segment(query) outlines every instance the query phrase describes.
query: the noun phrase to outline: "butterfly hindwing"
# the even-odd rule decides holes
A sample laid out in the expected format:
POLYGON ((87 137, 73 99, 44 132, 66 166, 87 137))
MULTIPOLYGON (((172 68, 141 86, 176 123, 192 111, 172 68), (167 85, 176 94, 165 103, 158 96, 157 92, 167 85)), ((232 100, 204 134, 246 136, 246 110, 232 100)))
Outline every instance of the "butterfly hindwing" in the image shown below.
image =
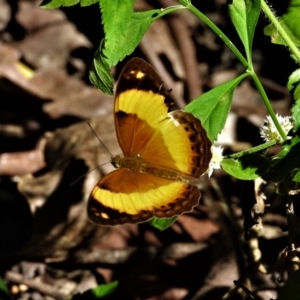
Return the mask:
POLYGON ((114 225, 126 223, 137 223, 147 221, 153 217, 161 217, 168 218, 192 210, 193 206, 197 205, 200 195, 199 189, 195 186, 180 182, 176 182, 153 176, 146 174, 133 173, 124 168, 121 168, 103 177, 98 184, 93 190, 89 200, 88 213, 92 221, 101 225, 114 225))

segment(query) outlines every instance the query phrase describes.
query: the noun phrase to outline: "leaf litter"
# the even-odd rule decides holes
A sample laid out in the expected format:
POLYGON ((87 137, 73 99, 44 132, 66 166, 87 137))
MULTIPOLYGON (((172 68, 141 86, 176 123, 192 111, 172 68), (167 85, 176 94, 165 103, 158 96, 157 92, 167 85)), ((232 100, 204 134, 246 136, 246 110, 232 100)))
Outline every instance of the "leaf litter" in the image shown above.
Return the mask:
MULTIPOLYGON (((65 299, 86 291, 102 283, 118 279, 120 286, 116 297, 126 295, 126 299, 203 299, 217 299, 222 291, 233 287, 233 280, 244 274, 268 287, 266 294, 259 292, 263 300, 277 285, 268 275, 242 270, 245 265, 238 243, 244 242, 242 230, 243 214, 249 222, 256 222, 251 205, 245 209, 239 204, 245 198, 245 184, 228 177, 222 170, 217 172, 211 180, 203 179, 200 185, 202 200, 193 213, 182 216, 172 227, 163 232, 158 232, 146 224, 120 226, 115 228, 97 227, 89 221, 86 212, 86 201, 91 190, 100 177, 111 170, 110 164, 98 168, 71 185, 76 180, 90 170, 109 161, 109 157, 87 125, 87 120, 112 154, 120 154, 113 125, 113 99, 92 87, 86 79, 96 45, 89 41, 89 32, 81 32, 66 16, 68 9, 43 10, 38 7, 39 1, 16 1, 12 3, 0 0, 0 84, 1 106, 0 124, 1 146, 0 167, 1 181, 0 222, 4 231, 0 237, 0 264, 3 275, 15 299, 65 299), (224 203, 228 203, 229 211, 224 210, 224 203), (78 49, 85 55, 74 55, 78 49)), ((173 88, 171 96, 179 108, 203 91, 216 85, 218 81, 230 80, 236 72, 236 62, 226 49, 218 44, 210 32, 187 12, 170 20, 162 19, 152 25, 142 41, 138 55, 143 54, 163 78, 167 88, 173 88), (186 41, 183 48, 177 47, 182 39, 186 41)), ((257 94, 249 82, 244 82, 236 91, 233 102, 232 115, 220 141, 228 150, 243 149, 256 143, 259 127, 263 123, 265 112, 257 94)), ((286 237, 278 228, 284 224, 282 201, 272 193, 272 187, 267 186, 265 192, 274 207, 259 215, 259 224, 263 224, 263 232, 260 237, 262 262, 270 266, 274 263, 286 237), (275 245, 270 255, 270 244, 275 245)), ((287 114, 290 98, 284 87, 271 78, 265 78, 274 105, 281 114, 287 114)), ((219 25, 229 22, 216 10, 209 13, 219 25)), ((136 10, 148 9, 151 2, 137 1, 136 10)), ((252 200, 259 196, 252 186, 252 200)), ((82 11, 83 21, 88 19, 88 12, 82 11)), ((162 7, 174 2, 161 0, 162 7)), ((98 25, 99 20, 88 20, 98 25)), ((220 6, 220 1, 216 1, 216 8, 220 6)), ((258 283, 253 289, 260 289, 258 283)))

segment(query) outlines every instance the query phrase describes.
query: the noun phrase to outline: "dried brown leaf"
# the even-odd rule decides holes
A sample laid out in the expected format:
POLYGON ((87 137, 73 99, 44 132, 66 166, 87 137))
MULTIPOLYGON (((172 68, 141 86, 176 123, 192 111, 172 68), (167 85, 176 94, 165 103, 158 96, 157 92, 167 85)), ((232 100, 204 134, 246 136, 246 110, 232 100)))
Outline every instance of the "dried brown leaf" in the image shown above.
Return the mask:
MULTIPOLYGON (((19 61, 20 56, 20 52, 11 46, 0 44, 0 78, 4 77, 30 94, 42 99, 53 101, 44 104, 44 110, 52 118, 59 118, 68 115, 72 115, 84 119, 99 115, 103 115, 112 111, 113 105, 113 99, 96 89, 83 83, 80 79, 67 75, 63 70, 45 70, 33 73, 29 77, 19 61)), ((3 88, 8 88, 7 85, 3 88)))
POLYGON ((62 11, 55 10, 53 11, 48 11, 37 7, 37 2, 20 2, 19 10, 16 18, 28 31, 26 37, 19 42, 15 43, 16 47, 22 52, 24 58, 29 64, 37 69, 58 69, 66 66, 71 51, 77 48, 82 47, 91 48, 92 45, 85 35, 77 31, 76 27, 70 22, 66 18, 62 11))
MULTIPOLYGON (((91 190, 99 178, 99 172, 95 170, 86 176, 86 180, 82 180, 70 187, 70 184, 89 169, 109 160, 109 156, 91 131, 85 122, 71 125, 67 128, 57 130, 53 133, 46 135, 45 154, 46 167, 33 176, 28 175, 21 178, 18 185, 19 190, 26 198, 30 205, 34 220, 34 229, 32 238, 24 251, 24 255, 47 257, 47 261, 61 261, 67 258, 69 249, 77 246, 81 243, 89 241, 106 233, 110 229, 96 226, 89 221, 86 211, 86 202, 91 190)), ((119 152, 114 131, 112 115, 91 119, 91 125, 101 138, 107 147, 115 154, 119 152)))

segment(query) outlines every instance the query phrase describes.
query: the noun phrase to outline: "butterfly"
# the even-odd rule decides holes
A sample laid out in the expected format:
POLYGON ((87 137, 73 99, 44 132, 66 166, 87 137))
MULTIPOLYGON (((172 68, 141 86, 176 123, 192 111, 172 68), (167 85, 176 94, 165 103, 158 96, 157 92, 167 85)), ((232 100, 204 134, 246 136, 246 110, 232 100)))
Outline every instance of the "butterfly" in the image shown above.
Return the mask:
POLYGON ((161 218, 169 218, 186 212, 190 212, 200 199, 200 192, 195 185, 190 184, 192 180, 196 180, 207 171, 211 157, 211 143, 200 121, 190 113, 179 110, 170 112, 171 101, 165 97, 166 93, 162 89, 163 82, 151 66, 140 58, 132 58, 125 66, 122 71, 116 89, 114 107, 114 116, 117 138, 124 155, 112 157, 111 162, 117 169, 101 178, 92 191, 89 198, 87 210, 90 218, 94 223, 101 225, 111 225, 146 222, 154 217, 161 218))

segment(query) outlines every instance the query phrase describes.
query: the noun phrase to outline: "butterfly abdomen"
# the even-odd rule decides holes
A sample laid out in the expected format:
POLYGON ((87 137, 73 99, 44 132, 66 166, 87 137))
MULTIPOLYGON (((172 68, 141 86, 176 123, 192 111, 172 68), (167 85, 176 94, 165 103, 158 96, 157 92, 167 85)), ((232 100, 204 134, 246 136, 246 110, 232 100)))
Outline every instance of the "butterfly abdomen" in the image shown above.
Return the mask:
POLYGON ((112 158, 112 164, 117 168, 125 168, 130 171, 135 172, 152 175, 156 177, 167 179, 173 181, 188 183, 191 176, 184 174, 182 174, 178 171, 162 167, 143 161, 140 155, 136 155, 132 157, 125 157, 117 156, 112 158))
POLYGON ((188 176, 177 171, 161 167, 156 166, 152 164, 146 163, 142 163, 139 171, 140 173, 144 173, 158 177, 166 179, 173 181, 183 182, 188 183, 189 181, 189 176, 188 176))

